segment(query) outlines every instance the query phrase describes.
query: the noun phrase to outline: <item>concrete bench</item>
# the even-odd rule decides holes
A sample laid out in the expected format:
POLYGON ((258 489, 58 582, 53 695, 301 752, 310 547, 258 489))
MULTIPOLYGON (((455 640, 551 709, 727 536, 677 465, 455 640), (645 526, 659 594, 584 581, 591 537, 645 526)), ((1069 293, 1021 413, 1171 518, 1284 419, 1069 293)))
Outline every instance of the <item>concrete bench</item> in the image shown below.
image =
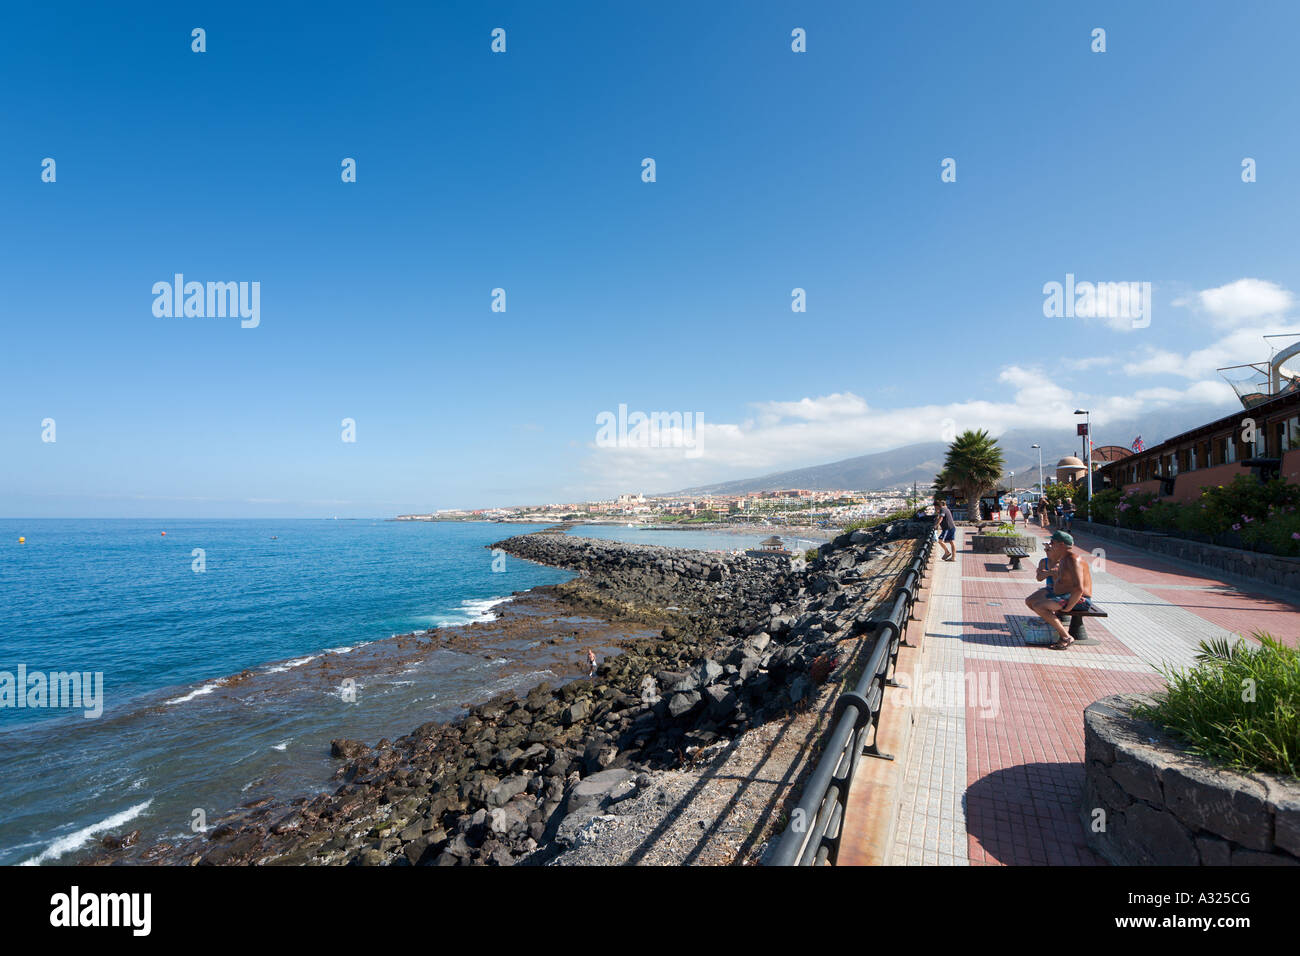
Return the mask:
POLYGON ((1106 618, 1109 614, 1094 603, 1086 610, 1057 611, 1056 616, 1060 619, 1070 618, 1068 633, 1076 642, 1099 643, 1094 640, 1088 638, 1083 619, 1090 617, 1106 618))
POLYGON ((1025 558, 1029 557, 1028 551, 1020 547, 1008 547, 1003 549, 1003 553, 1011 560, 1010 570, 1020 570, 1020 561, 1025 558))

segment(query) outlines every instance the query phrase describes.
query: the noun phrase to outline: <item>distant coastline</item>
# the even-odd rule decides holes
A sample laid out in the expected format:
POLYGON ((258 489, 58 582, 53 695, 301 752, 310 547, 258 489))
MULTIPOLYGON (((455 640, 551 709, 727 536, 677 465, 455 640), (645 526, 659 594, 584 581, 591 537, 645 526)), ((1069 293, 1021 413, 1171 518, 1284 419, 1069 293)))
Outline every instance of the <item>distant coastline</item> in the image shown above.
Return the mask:
MULTIPOLYGON (((783 533, 816 536, 829 540, 842 531, 843 523, 834 523, 825 526, 817 525, 764 522, 699 522, 643 523, 612 519, 590 519, 554 522, 551 529, 590 526, 618 527, 627 526, 644 531, 713 531, 755 534, 783 533)), ((543 522, 514 519, 491 519, 479 517, 396 516, 385 521, 448 523, 479 522, 501 524, 535 524, 543 522)))

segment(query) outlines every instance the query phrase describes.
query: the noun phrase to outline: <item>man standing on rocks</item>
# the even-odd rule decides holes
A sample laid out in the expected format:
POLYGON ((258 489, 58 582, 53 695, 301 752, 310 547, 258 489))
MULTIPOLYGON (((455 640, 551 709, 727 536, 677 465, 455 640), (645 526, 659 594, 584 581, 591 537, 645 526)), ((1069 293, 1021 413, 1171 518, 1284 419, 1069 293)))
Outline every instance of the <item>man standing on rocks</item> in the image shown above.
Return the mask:
POLYGON ((596 677, 597 661, 594 652, 591 648, 587 648, 587 656, 589 667, 588 679, 596 677))
POLYGON ((935 527, 940 530, 939 542, 944 552, 944 556, 942 560, 951 561, 955 560, 955 522, 946 501, 938 501, 936 505, 936 518, 935 527))

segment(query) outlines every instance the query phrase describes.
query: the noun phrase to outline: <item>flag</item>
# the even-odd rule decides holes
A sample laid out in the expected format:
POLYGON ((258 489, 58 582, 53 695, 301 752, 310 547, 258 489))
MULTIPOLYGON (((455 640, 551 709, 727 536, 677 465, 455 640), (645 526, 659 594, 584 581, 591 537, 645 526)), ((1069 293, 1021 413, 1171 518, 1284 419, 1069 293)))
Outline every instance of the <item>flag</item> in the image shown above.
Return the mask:
POLYGON ((1144 450, 1144 444, 1140 435, 1134 439, 1131 447, 1133 452, 1140 452, 1144 450))

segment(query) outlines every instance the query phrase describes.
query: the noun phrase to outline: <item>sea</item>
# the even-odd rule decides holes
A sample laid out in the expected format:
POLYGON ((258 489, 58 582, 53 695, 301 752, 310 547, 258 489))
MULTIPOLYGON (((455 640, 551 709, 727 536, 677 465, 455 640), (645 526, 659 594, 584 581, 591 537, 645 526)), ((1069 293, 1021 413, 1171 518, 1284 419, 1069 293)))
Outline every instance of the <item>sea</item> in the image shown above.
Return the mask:
MULTIPOLYGON (((489 551, 489 544, 545 525, 365 520, 0 519, 0 767, 0 864, 71 863, 84 858, 104 836, 140 828, 150 841, 186 838, 228 808, 266 797, 284 798, 335 789, 329 740, 395 738, 428 721, 455 719, 469 703, 556 677, 554 663, 542 657, 542 628, 593 626, 583 619, 538 619, 538 640, 491 639, 493 623, 515 594, 569 579, 572 573, 489 551), (87 696, 69 708, 48 689, 43 702, 29 693, 35 679, 58 673, 85 675, 87 696), (468 632, 486 634, 486 655, 446 637, 468 632), (16 692, 19 669, 25 669, 28 695, 16 692), (45 706, 17 707, 17 698, 45 706), (102 695, 88 693, 102 680, 102 695)), ((725 552, 755 546, 765 535, 719 531, 658 530, 606 525, 573 528, 574 535, 725 552)), ((810 547, 821 541, 790 538, 791 546, 810 547)))

